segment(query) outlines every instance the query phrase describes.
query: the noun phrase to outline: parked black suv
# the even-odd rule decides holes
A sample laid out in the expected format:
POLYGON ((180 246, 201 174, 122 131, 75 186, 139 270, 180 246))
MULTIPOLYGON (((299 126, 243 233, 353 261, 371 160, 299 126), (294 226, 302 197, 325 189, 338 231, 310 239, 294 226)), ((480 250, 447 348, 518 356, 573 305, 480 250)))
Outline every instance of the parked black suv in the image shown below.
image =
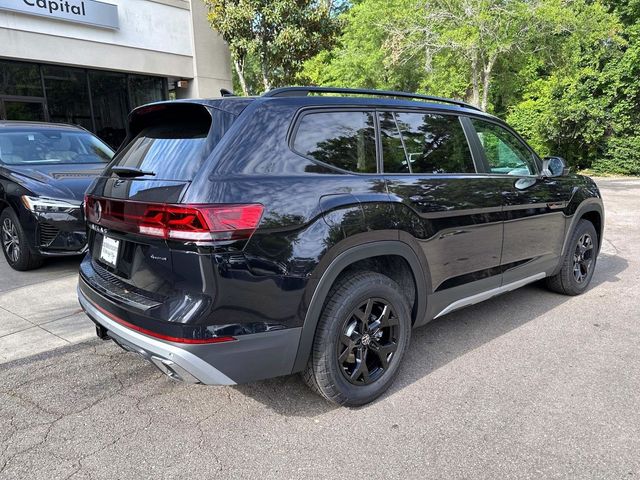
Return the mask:
POLYGON ((137 108, 130 116, 130 137, 85 198, 90 250, 80 269, 79 300, 101 336, 147 358, 172 378, 208 384, 233 384, 300 372, 311 387, 331 401, 350 406, 371 402, 391 385, 407 347, 412 329, 447 313, 546 277, 551 289, 571 296, 584 292, 592 277, 603 231, 603 206, 597 186, 589 178, 569 173, 560 157, 541 160, 504 122, 458 101, 396 92, 297 87, 274 90, 258 98, 232 98, 161 103, 137 108))

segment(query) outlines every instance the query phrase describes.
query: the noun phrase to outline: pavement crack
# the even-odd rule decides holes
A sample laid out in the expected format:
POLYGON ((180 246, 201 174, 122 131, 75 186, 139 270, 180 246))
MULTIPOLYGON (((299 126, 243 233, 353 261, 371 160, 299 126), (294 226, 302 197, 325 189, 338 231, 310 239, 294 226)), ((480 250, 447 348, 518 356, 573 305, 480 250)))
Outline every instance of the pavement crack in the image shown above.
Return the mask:
MULTIPOLYGON (((37 402, 14 391, 5 392, 5 394, 37 409, 47 415, 56 417, 53 420, 39 424, 40 425, 48 425, 47 429, 40 441, 27 448, 18 451, 3 459, 3 463, 0 469, 0 474, 4 471, 11 462, 19 456, 26 454, 49 442, 49 437, 55 425, 62 420, 71 416, 80 415, 95 406, 119 393, 122 390, 126 388, 114 373, 114 378, 120 385, 120 389, 114 392, 110 392, 101 396, 82 408, 74 411, 60 414, 49 410, 45 408, 37 402)), ((21 429, 17 429, 12 436, 8 438, 5 442, 6 443, 21 429)), ((29 428, 33 427, 38 425, 30 425, 29 428)))
POLYGON ((55 424, 65 416, 62 415, 49 423, 47 430, 43 436, 42 440, 31 446, 14 453, 6 458, 4 461, 4 463, 0 469, 0 474, 2 473, 12 460, 21 455, 28 453, 33 450, 42 445, 45 444, 52 429, 55 424))
MULTIPOLYGON (((127 398, 133 399, 135 402, 132 407, 132 409, 137 410, 139 414, 146 417, 147 419, 144 425, 138 427, 116 436, 113 440, 104 445, 101 445, 91 452, 82 456, 78 460, 78 467, 67 479, 76 474, 84 470, 83 462, 97 454, 117 444, 124 439, 137 433, 148 429, 153 423, 153 419, 152 415, 142 410, 140 406, 144 398, 137 398, 119 392, 118 394, 127 398)), ((123 385, 120 379, 115 379, 122 385, 123 385)), ((92 476, 87 472, 90 477, 92 476)))
POLYGON ((609 239, 605 237, 603 240, 615 250, 616 255, 620 253, 620 249, 609 239))
MULTIPOLYGON (((204 448, 205 446, 206 435, 204 429, 202 428, 202 424, 210 419, 215 417, 221 412, 225 405, 220 405, 214 412, 200 420, 196 423, 196 427, 200 434, 199 448, 204 448)), ((208 450, 208 453, 213 456, 216 462, 219 471, 222 471, 223 467, 220 459, 216 452, 212 450, 208 450)))

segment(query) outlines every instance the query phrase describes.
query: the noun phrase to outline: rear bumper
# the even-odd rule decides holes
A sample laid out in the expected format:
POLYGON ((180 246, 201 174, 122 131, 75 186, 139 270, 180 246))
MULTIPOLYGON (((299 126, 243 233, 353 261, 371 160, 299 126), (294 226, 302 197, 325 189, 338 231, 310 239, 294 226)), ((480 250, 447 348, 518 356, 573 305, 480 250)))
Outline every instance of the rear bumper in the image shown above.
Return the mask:
POLYGON ((78 296, 80 304, 92 321, 107 330, 107 335, 124 349, 136 353, 152 363, 164 373, 174 379, 192 383, 199 383, 213 385, 230 385, 290 374, 292 370, 302 329, 298 328, 238 336, 236 341, 216 344, 196 345, 187 345, 156 339, 126 327, 102 313, 78 287, 78 296))
POLYGON ((169 343, 157 340, 127 328, 112 320, 101 312, 86 298, 78 288, 78 296, 81 306, 91 319, 106 329, 110 337, 123 348, 138 354, 151 362, 167 374, 171 371, 177 373, 171 377, 193 383, 232 385, 237 383, 195 355, 169 343))

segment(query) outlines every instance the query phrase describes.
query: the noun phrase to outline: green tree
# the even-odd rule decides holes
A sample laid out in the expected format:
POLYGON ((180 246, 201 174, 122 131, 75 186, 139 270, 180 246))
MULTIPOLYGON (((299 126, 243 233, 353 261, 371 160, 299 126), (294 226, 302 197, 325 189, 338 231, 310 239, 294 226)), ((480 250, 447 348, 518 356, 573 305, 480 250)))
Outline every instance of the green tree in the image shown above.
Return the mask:
POLYGON ((624 52, 626 41, 621 35, 622 27, 616 16, 608 12, 606 7, 600 2, 574 1, 569 4, 569 11, 563 16, 565 25, 564 31, 546 40, 554 47, 555 57, 540 57, 533 60, 532 74, 522 92, 522 99, 507 107, 507 120, 528 139, 541 154, 555 154, 564 156, 577 168, 589 168, 598 160, 606 158, 609 154, 608 140, 613 133, 619 116, 616 112, 618 99, 615 70, 624 52))
POLYGON ((611 122, 606 134, 605 153, 601 157, 594 159, 592 168, 599 172, 604 172, 640 175, 640 25, 635 24, 628 27, 625 33, 627 42, 618 60, 607 65, 604 70, 604 76, 607 81, 607 93, 610 100, 611 122))
POLYGON ((339 28, 339 23, 335 14, 335 5, 329 0, 204 0, 209 9, 209 20, 212 26, 228 43, 235 70, 242 89, 245 94, 250 94, 250 86, 246 76, 248 66, 257 68, 263 89, 268 90, 276 86, 293 83, 304 61, 321 51, 330 47, 339 28))
POLYGON ((392 64, 385 46, 388 38, 388 26, 400 21, 413 6, 414 0, 365 0, 357 3, 340 16, 344 27, 335 47, 330 50, 325 50, 305 63, 305 67, 299 81, 319 85, 385 89, 415 91, 420 85, 421 71, 417 62, 409 61, 398 64, 392 64))
POLYGON ((401 23, 391 26, 391 34, 387 43, 393 59, 398 63, 413 57, 421 57, 428 82, 436 85, 451 84, 450 79, 454 78, 457 88, 465 87, 456 94, 484 110, 488 108, 492 85, 498 63, 513 61, 519 56, 533 55, 540 50, 543 38, 558 28, 557 15, 561 7, 561 2, 537 0, 417 0, 411 14, 406 15, 401 23))
POLYGON ((594 160, 592 167, 596 172, 640 175, 640 0, 604 0, 604 5, 608 7, 613 14, 617 16, 624 27, 620 34, 624 40, 617 59, 606 64, 603 69, 603 77, 607 87, 606 92, 610 99, 611 123, 606 135, 605 154, 594 160))
MULTIPOLYGON (((313 84, 407 90, 465 99, 506 119, 543 155, 556 154, 564 156, 573 166, 603 172, 640 174, 640 0, 354 0, 348 9, 338 16, 343 28, 336 42, 303 63, 304 67, 292 81, 313 84)), ((259 63, 250 56, 247 63, 251 71, 260 72, 259 63)))

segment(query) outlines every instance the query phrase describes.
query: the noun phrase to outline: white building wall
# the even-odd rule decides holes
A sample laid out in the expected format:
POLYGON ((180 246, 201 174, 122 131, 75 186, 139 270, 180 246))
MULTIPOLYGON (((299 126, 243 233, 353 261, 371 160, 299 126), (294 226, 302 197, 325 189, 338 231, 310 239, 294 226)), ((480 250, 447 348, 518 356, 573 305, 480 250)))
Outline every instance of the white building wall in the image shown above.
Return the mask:
POLYGON ((231 88, 231 73, 228 49, 219 36, 210 29, 206 17, 206 9, 201 0, 102 0, 118 6, 119 30, 114 30, 53 19, 0 10, 0 58, 70 65, 109 70, 149 74, 189 80, 189 89, 179 92, 179 96, 206 97, 218 96, 220 88, 231 88))

